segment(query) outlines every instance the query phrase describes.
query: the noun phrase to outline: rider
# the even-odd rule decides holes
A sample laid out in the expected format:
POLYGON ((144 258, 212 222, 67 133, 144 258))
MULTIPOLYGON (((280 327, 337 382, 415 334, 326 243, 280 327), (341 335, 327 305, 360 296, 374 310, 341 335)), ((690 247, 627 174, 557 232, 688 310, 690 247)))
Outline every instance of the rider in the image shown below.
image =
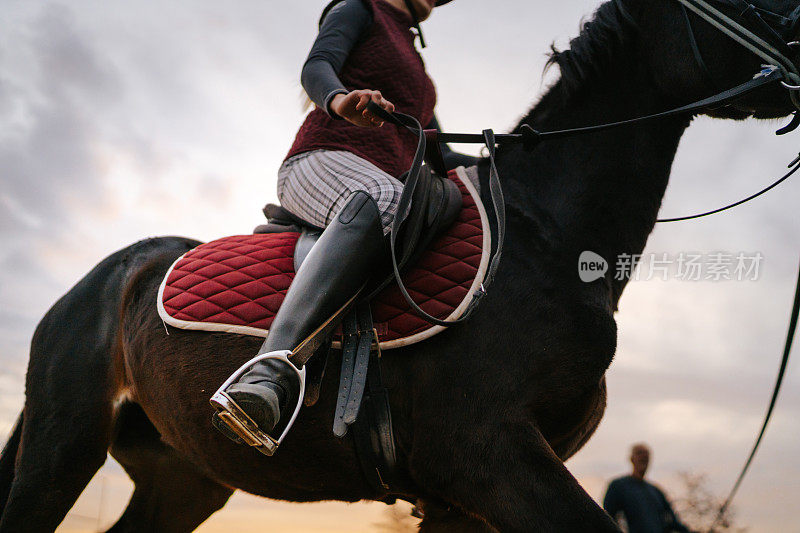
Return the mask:
MULTIPOLYGON (((231 410, 218 405, 213 424, 231 439, 241 441, 229 431, 237 425, 229 417, 242 421, 241 411, 266 434, 291 415, 300 400, 297 372, 283 359, 262 357, 268 353, 293 350, 348 303, 373 271, 375 262, 385 251, 385 241, 404 185, 396 178, 410 167, 418 140, 369 112, 365 106, 371 99, 387 111, 397 110, 416 117, 430 128, 439 128, 433 112, 436 98, 434 86, 415 47, 411 27, 428 18, 434 8, 451 0, 335 0, 323 11, 319 33, 302 70, 301 82, 316 108, 307 116, 278 174, 278 195, 283 207, 311 225, 325 229, 297 273, 257 358, 248 363, 249 370, 222 390, 237 406, 231 410)), ((474 163, 474 158, 450 151, 445 144, 442 148, 448 168, 474 163)))

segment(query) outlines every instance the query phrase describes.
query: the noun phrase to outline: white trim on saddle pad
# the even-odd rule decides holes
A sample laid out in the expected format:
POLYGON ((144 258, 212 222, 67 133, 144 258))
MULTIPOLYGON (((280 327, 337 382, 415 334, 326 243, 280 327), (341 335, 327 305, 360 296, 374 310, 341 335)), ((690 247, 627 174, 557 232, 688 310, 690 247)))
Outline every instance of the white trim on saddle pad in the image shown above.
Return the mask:
MULTIPOLYGON (((459 179, 464 185, 474 200, 479 213, 483 232, 482 255, 475 278, 460 305, 444 320, 449 321, 459 318, 467 309, 474 293, 479 289, 485 278, 489 263, 491 248, 491 233, 487 213, 469 173, 473 173, 477 177, 476 166, 467 170, 463 167, 458 167, 455 172, 459 179)), ((165 324, 181 329, 214 332, 221 332, 260 337, 267 337, 268 330, 247 326, 208 322, 187 321, 174 318, 168 314, 163 304, 163 294, 168 279, 174 268, 185 254, 179 257, 169 268, 160 285, 156 303, 159 316, 165 324)), ((406 346, 428 339, 446 328, 442 326, 434 325, 429 328, 410 336, 393 340, 380 342, 380 348, 384 350, 406 346)), ((333 343, 334 347, 341 348, 338 341, 333 343)))

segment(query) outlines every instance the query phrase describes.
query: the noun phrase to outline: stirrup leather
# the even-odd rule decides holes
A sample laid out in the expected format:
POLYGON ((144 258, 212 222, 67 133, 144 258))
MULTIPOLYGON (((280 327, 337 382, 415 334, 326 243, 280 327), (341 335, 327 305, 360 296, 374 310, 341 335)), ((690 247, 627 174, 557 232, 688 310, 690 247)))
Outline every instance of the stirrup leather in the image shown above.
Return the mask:
POLYGON ((248 361, 229 377, 212 396, 208 402, 216 409, 222 422, 248 445, 253 447, 265 455, 272 456, 287 435, 298 415, 303 402, 306 380, 306 368, 299 369, 289 360, 293 352, 286 350, 261 354, 248 361), (277 438, 260 429, 257 425, 246 413, 224 390, 255 364, 268 359, 278 359, 287 363, 297 374, 300 384, 300 389, 296 404, 291 417, 282 432, 277 438))

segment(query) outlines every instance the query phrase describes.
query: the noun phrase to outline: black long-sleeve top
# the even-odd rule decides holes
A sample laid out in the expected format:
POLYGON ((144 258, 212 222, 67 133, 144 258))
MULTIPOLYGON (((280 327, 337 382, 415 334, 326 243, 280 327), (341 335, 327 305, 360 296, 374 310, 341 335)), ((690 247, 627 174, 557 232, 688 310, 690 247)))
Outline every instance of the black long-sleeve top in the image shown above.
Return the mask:
MULTIPOLYGON (((304 64, 301 75, 301 84, 312 101, 335 119, 341 118, 331 110, 330 105, 335 95, 349 93, 338 76, 352 49, 372 24, 372 15, 360 0, 343 0, 329 11, 322 22, 318 35, 304 64)), ((442 152, 446 168, 451 169, 461 165, 470 166, 476 164, 477 158, 450 150, 449 146, 442 143, 442 152)), ((425 129, 441 129, 435 115, 425 129)))
POLYGON ((614 480, 610 483, 603 501, 603 507, 613 518, 620 512, 624 514, 630 533, 642 533, 689 532, 688 528, 681 523, 663 492, 654 485, 644 480, 629 476, 625 476, 614 480))

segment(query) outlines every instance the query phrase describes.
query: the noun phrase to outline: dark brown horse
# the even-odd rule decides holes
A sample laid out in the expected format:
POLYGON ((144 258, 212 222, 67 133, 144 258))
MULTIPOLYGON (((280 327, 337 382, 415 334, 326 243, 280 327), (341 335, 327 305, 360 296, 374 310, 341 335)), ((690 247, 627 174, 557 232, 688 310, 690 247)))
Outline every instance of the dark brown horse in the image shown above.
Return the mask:
MULTIPOLYGON (((611 273, 589 284, 579 281, 577 256, 589 249, 608 259, 641 252, 654 225, 680 138, 692 119, 686 116, 548 143, 529 153, 517 147, 500 150, 498 164, 505 188, 508 216, 507 245, 498 278, 471 321, 420 344, 384 353, 383 370, 390 393, 401 475, 394 488, 397 497, 422 503, 424 531, 616 531, 616 525, 578 484, 562 463, 584 445, 598 425, 605 407, 604 375, 616 350, 616 327, 613 315, 625 285, 611 273)), ((157 287, 170 263, 198 242, 176 237, 141 241, 105 259, 50 309, 39 325, 32 341, 25 408, 0 460, 0 532, 53 531, 110 452, 124 467, 136 485, 129 507, 111 531, 190 531, 223 506, 235 488, 272 498, 295 501, 383 499, 361 475, 351 439, 336 439, 331 432, 337 375, 329 371, 319 404, 303 409, 292 432, 272 459, 233 443, 211 428, 209 397, 227 376, 256 352, 261 340, 240 336, 165 329, 155 309, 157 287)), ((620 0, 603 5, 566 51, 552 55, 563 76, 522 121, 544 131, 643 116, 710 95, 709 74, 720 88, 737 85, 758 71, 759 60, 692 14, 697 44, 708 65, 708 74, 697 65, 679 4, 666 0, 620 0)), ((791 112, 787 93, 769 87, 714 115, 731 119, 781 117, 791 112)), ((775 0, 770 10, 787 14, 797 3, 775 0)))

